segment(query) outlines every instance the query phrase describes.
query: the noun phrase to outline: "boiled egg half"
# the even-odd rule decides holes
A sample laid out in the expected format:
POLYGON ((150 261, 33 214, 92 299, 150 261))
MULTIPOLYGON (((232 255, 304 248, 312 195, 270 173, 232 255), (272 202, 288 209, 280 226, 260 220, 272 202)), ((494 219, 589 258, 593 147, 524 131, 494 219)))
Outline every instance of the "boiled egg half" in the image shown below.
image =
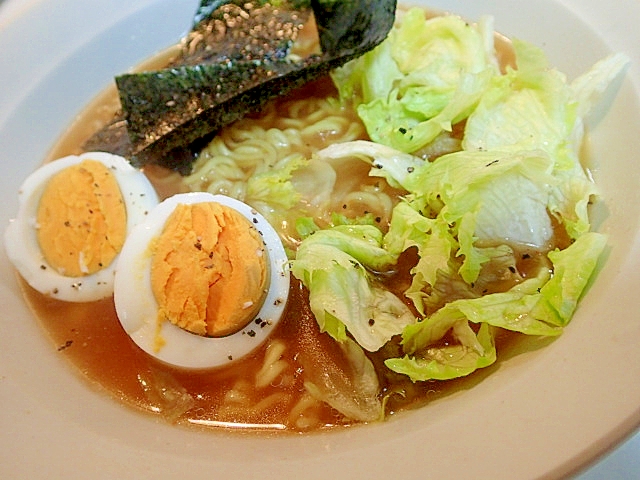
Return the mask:
POLYGON ((119 257, 114 289, 114 297, 117 315, 124 329, 137 345, 149 354, 166 363, 184 368, 205 368, 223 365, 243 357, 262 343, 279 321, 285 307, 289 288, 288 260, 278 234, 264 218, 248 205, 227 196, 198 192, 174 195, 163 201, 130 233, 119 257))
POLYGON ((84 302, 98 300, 112 295, 116 263, 127 235, 158 203, 158 197, 152 185, 142 172, 132 167, 125 158, 104 152, 89 152, 78 156, 68 156, 43 165, 29 176, 19 188, 19 211, 5 232, 5 247, 9 258, 20 274, 30 286, 42 293, 63 301, 84 302))

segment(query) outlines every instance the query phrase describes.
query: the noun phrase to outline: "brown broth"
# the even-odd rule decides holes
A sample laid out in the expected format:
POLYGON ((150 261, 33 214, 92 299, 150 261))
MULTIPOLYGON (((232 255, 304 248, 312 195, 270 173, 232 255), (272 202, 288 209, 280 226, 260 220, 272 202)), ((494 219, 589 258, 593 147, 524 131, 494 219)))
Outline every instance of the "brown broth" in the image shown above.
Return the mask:
MULTIPOLYGON (((112 298, 90 303, 77 304, 58 301, 37 292, 23 282, 23 287, 27 300, 58 351, 95 387, 130 407, 161 417, 170 422, 188 426, 277 431, 309 431, 353 424, 327 404, 316 402, 310 407, 311 412, 304 412, 309 418, 302 428, 296 424, 297 417, 292 417, 291 411, 304 394, 303 377, 304 369, 297 357, 301 347, 332 342, 326 334, 320 333, 316 322, 308 312, 307 296, 295 293, 301 287, 294 278, 290 298, 282 320, 271 336, 270 341, 282 341, 288 346, 281 357, 288 365, 274 385, 255 388, 255 373, 262 368, 268 341, 248 356, 224 367, 200 370, 188 370, 166 365, 140 350, 122 328, 118 320, 112 298), (241 392, 247 398, 236 406, 225 404, 225 398, 232 390, 241 392), (302 327, 306 336, 304 343, 298 333, 302 327), (265 408, 259 407, 266 402, 271 404, 265 408), (188 400, 184 407, 179 399, 188 400)), ((459 390, 478 380, 470 377, 444 382, 435 381, 414 383, 407 377, 391 373, 382 363, 390 354, 401 355, 399 343, 395 340, 379 352, 368 354, 378 371, 383 394, 398 393, 390 396, 386 408, 387 415, 418 407, 459 390)), ((328 348, 316 353, 339 364, 343 360, 328 348)), ((509 332, 503 332, 496 338, 498 349, 515 336, 509 332)))
MULTIPOLYGON (((172 422, 205 426, 242 427, 256 429, 267 426, 271 429, 295 428, 289 420, 289 411, 304 390, 300 367, 294 359, 295 351, 289 347, 282 356, 289 363, 285 382, 259 389, 244 389, 250 400, 230 415, 220 408, 226 394, 235 386, 237 379, 246 379, 253 385, 253 376, 262 366, 266 343, 246 357, 221 368, 201 370, 188 370, 165 365, 139 349, 124 331, 119 323, 112 298, 90 303, 76 304, 58 301, 40 294, 24 284, 27 299, 57 348, 84 376, 117 399, 132 407, 161 416, 172 422), (275 402, 272 407, 258 410, 253 407, 275 393, 281 394, 281 401, 275 402), (190 397, 188 412, 184 416, 180 405, 170 396, 174 394, 184 398, 190 397)), ((273 339, 281 339, 290 344, 296 341, 288 337, 300 307, 293 295, 282 321, 273 334, 273 339)), ((320 404, 314 414, 317 419, 316 428, 330 426, 342 420, 328 405, 320 404)))

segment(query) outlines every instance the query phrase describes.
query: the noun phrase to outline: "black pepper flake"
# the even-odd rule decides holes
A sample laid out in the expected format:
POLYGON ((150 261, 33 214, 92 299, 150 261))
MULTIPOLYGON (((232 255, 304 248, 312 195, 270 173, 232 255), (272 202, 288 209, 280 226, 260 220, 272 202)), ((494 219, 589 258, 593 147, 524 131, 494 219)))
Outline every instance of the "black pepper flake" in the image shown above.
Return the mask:
POLYGON ((262 322, 261 322, 260 326, 261 328, 265 328, 265 326, 269 325, 269 323, 265 321, 264 321, 262 322))
POLYGON ((282 299, 279 298, 274 301, 273 305, 276 306, 280 305, 282 303, 282 299))
POLYGON ((407 171, 408 173, 412 173, 414 172, 414 168, 413 166, 409 166, 408 168, 407 166, 407 171))
POLYGON ((194 246, 198 251, 202 250, 202 245, 199 241, 195 243, 194 246))
POLYGON ((375 324, 375 320, 372 318, 371 317, 368 321, 368 323, 371 327, 372 326, 375 324))
POLYGON ((382 222, 381 221, 381 217, 379 216, 378 216, 375 218, 375 222, 378 223, 382 222))
POLYGON ((73 342, 73 340, 67 340, 63 345, 59 346, 57 350, 60 351, 62 351, 71 346, 73 342))
POLYGON ((383 165, 381 164, 376 163, 372 165, 374 166, 373 167, 378 169, 382 169, 383 167, 383 165))
POLYGON ((71 226, 70 220, 69 222, 68 220, 64 222, 64 226, 69 227, 71 226))
POLYGON ((342 207, 343 209, 347 209, 347 204, 343 204, 342 207))
POLYGON ((522 259, 527 259, 531 258, 530 254, 526 253, 522 255, 522 259))
POLYGON ((250 330, 246 333, 251 337, 255 337, 256 333, 254 330, 250 330))
POLYGON ((46 265, 42 264, 41 266, 40 264, 40 268, 41 270, 45 270, 47 269, 46 265))
POLYGON ((509 266, 508 268, 511 273, 515 273, 516 272, 516 268, 513 266, 509 266))
POLYGON ((233 360, 233 356, 232 355, 228 355, 228 357, 227 357, 229 361, 232 361, 233 360))
POLYGON ((407 133, 407 129, 403 127, 401 127, 398 129, 400 133, 404 135, 405 134, 407 133))
POLYGON ((497 160, 493 160, 493 161, 488 163, 487 165, 486 163, 486 167, 488 167, 499 162, 499 159, 495 159, 497 160))
POLYGON ((262 319, 258 317, 259 318, 257 318, 254 320, 255 324, 260 325, 262 323, 262 319))
POLYGON ((254 218, 252 220, 254 224, 257 224, 258 223, 258 219, 254 218))

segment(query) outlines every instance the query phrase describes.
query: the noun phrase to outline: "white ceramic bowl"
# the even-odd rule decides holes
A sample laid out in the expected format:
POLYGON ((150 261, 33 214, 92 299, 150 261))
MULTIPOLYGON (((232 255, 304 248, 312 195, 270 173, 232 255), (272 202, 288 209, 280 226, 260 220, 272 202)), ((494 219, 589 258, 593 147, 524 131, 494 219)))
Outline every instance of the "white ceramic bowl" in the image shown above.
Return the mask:
MULTIPOLYGON (((604 192, 603 202, 596 210, 597 227, 610 235, 610 251, 606 263, 565 332, 556 342, 505 360, 477 385, 383 424, 316 435, 264 437, 197 432, 172 427, 131 411, 90 386, 75 373, 46 338, 26 306, 3 249, 0 254, 0 478, 335 478, 554 478, 574 473, 624 438, 640 424, 640 226, 639 101, 640 1, 602 2, 598 0, 487 0, 483 2, 432 0, 430 6, 459 13, 473 21, 483 14, 494 14, 498 31, 528 40, 544 48, 553 64, 573 78, 609 52, 624 51, 634 61, 609 111, 592 126, 591 142, 596 177, 604 192)), ((176 40, 188 30, 197 0, 111 0, 105 3, 80 0, 42 0, 0 25, 0 166, 0 225, 5 225, 17 209, 17 186, 42 160, 49 148, 78 112, 118 74, 176 40)))

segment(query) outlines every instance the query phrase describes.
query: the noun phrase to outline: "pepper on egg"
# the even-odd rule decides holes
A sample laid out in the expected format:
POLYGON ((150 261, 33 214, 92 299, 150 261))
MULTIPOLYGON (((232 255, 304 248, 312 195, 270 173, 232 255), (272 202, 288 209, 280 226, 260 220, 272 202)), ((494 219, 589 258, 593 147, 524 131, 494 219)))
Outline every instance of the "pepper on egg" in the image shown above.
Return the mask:
POLYGON ((163 362, 187 368, 202 368, 218 366, 243 357, 260 345, 280 319, 287 299, 289 286, 288 259, 277 233, 261 215, 244 203, 225 196, 199 192, 175 195, 160 203, 149 215, 146 221, 133 230, 126 241, 119 259, 114 292, 116 311, 122 326, 138 346, 163 362))
POLYGON ((236 210, 216 202, 203 202, 192 204, 178 204, 168 219, 161 234, 155 242, 151 271, 152 290, 159 306, 159 316, 186 330, 196 334, 215 337, 225 336, 233 333, 246 325, 259 310, 266 292, 267 276, 266 254, 263 242, 255 227, 236 210))
POLYGON ((147 178, 140 170, 133 168, 125 158, 102 152, 90 152, 77 156, 69 156, 45 164, 30 175, 19 188, 19 212, 5 232, 5 247, 9 258, 20 274, 30 286, 42 293, 63 301, 84 302, 105 298, 112 295, 116 261, 126 237, 133 227, 144 219, 147 213, 158 204, 157 194, 147 178))

